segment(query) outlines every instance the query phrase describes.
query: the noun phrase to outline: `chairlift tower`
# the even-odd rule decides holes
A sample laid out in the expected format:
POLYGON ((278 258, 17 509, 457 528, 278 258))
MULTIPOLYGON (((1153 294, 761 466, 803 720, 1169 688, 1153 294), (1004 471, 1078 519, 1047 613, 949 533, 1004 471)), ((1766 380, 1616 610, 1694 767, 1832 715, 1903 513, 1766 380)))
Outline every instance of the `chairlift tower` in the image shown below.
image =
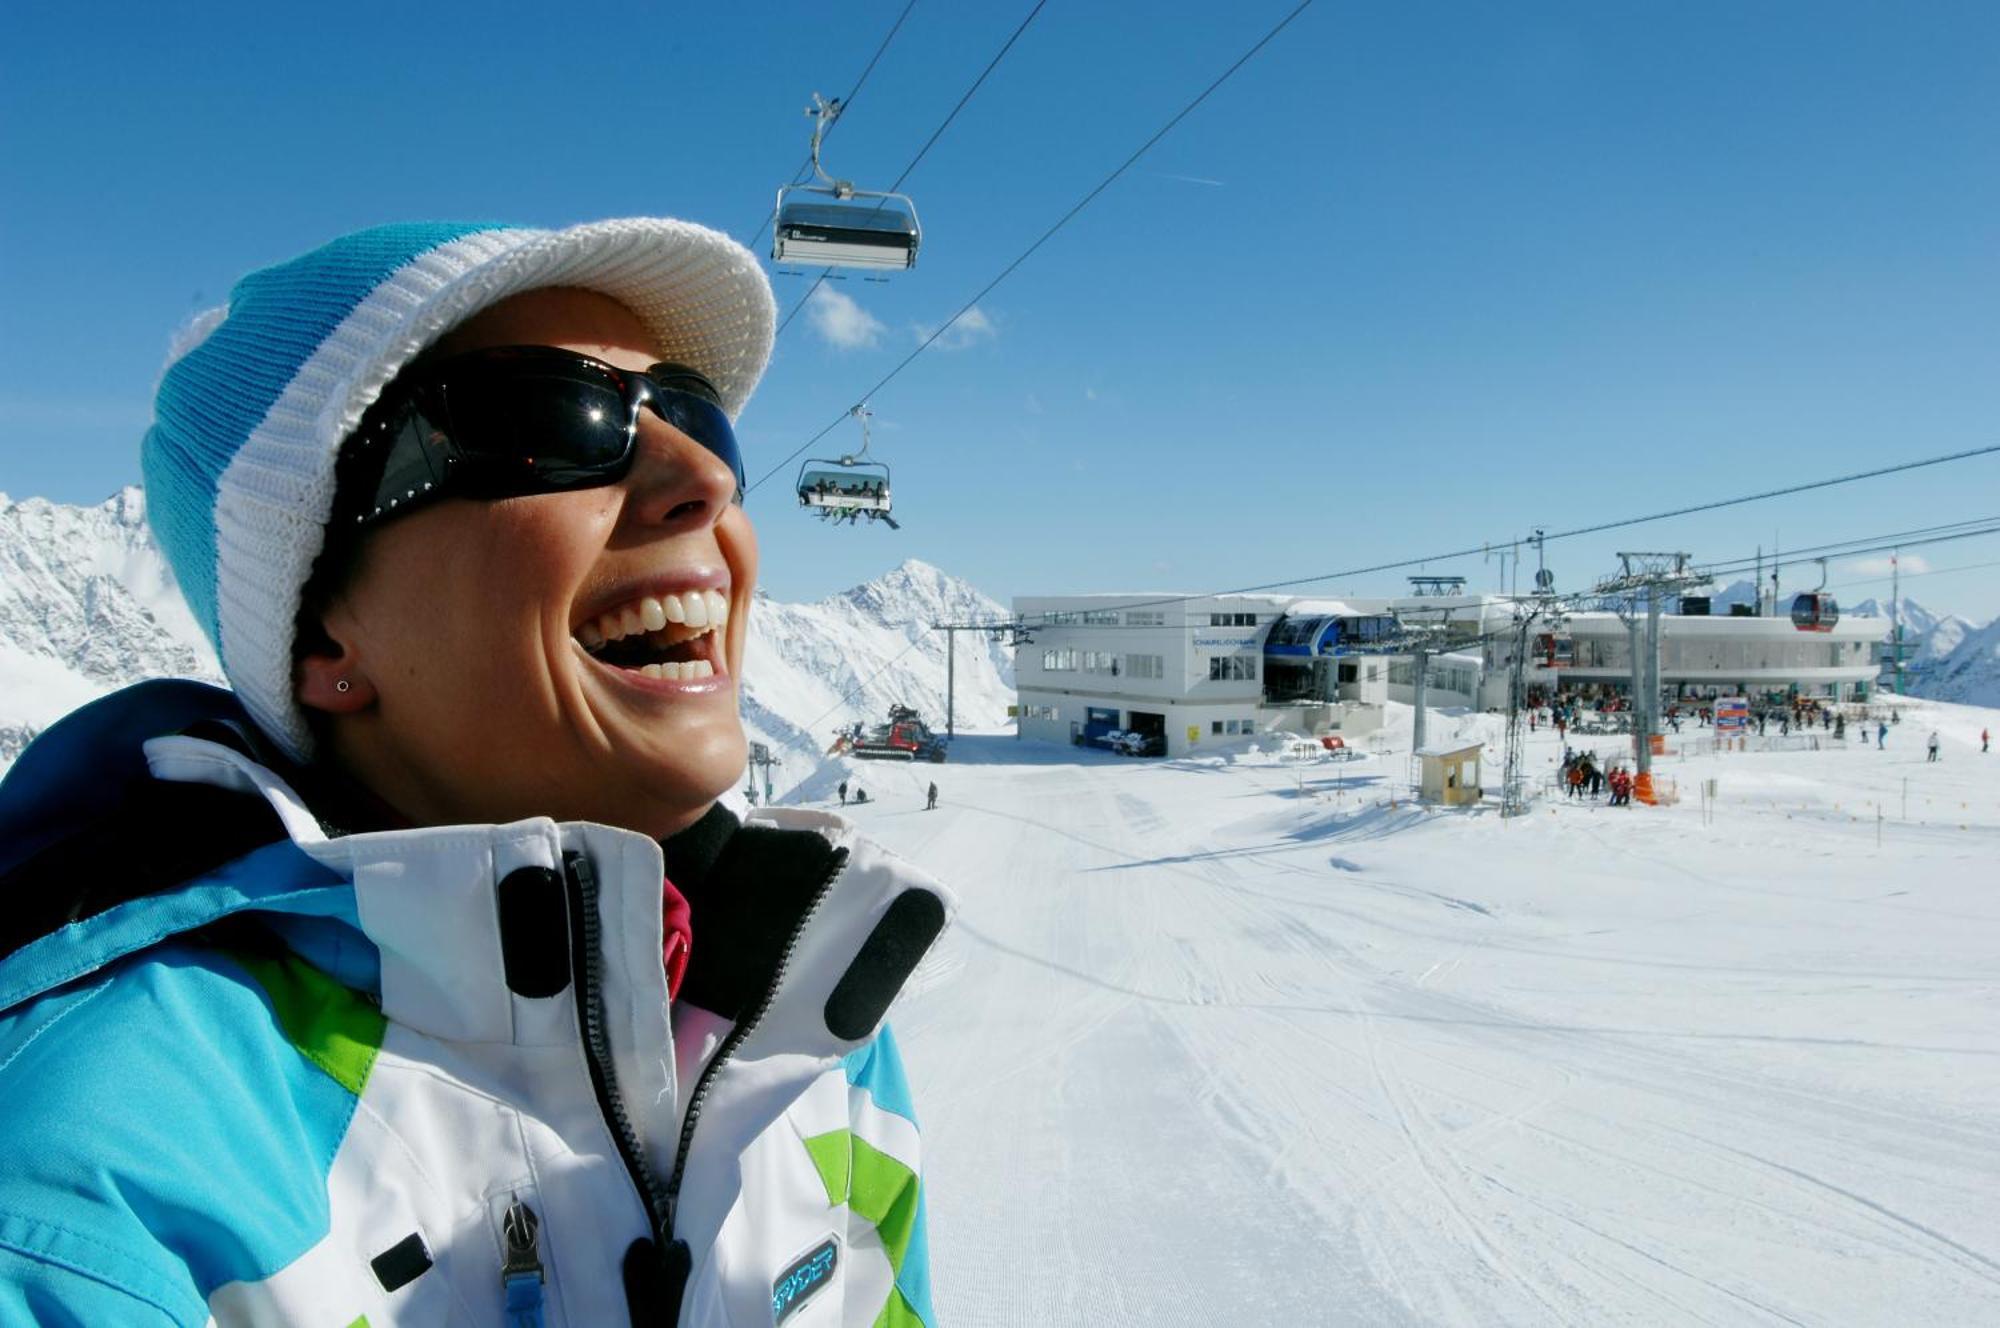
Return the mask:
POLYGON ((771 755, 769 747, 765 743, 752 741, 750 745, 746 773, 746 799, 755 806, 757 799, 756 793, 757 771, 762 770, 763 799, 766 806, 772 802, 773 795, 770 771, 772 767, 783 763, 771 755))
MULTIPOLYGON (((1448 607, 1437 610, 1409 610, 1426 616, 1412 621, 1402 612, 1394 613, 1398 626, 1396 652, 1411 655, 1413 672, 1413 721, 1412 754, 1426 745, 1427 677, 1430 657, 1442 645, 1450 614, 1448 607)), ((1409 577, 1413 598, 1447 598, 1465 594, 1465 578, 1461 576, 1436 576, 1423 575, 1409 577)))
POLYGON ((1537 572, 1539 594, 1516 605, 1511 626, 1512 653, 1509 664, 1508 708, 1503 750, 1502 818, 1522 815, 1529 809, 1526 788, 1523 718, 1525 707, 1525 675, 1529 637, 1537 621, 1549 622, 1553 631, 1561 629, 1569 606, 1551 593, 1552 577, 1544 567, 1537 572))
POLYGON ((1018 619, 995 623, 932 623, 932 630, 945 632, 947 636, 947 693, 946 738, 955 737, 955 638, 958 631, 978 632, 991 636, 1005 636, 1005 644, 1015 647, 1031 643, 1033 639, 1026 624, 1018 619))
POLYGON ((1652 740, 1659 727, 1659 624, 1664 599, 1710 584, 1712 576, 1693 567, 1687 553, 1620 552, 1621 573, 1598 582, 1595 593, 1613 601, 1635 644, 1632 678, 1636 777, 1634 794, 1642 801, 1651 801, 1652 740), (1643 646, 1638 638, 1638 613, 1641 602, 1646 613, 1643 646))

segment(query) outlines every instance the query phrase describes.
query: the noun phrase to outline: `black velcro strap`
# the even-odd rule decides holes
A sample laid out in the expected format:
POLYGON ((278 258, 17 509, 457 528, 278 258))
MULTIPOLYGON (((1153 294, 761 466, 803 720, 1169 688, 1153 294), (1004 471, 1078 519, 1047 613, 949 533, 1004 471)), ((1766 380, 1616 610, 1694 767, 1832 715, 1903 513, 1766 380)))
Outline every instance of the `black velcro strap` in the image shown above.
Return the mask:
POLYGON ((522 997, 545 998, 565 991, 570 982, 568 918, 563 877, 549 867, 523 867, 509 873, 497 886, 497 900, 504 973, 509 989, 522 997))
POLYGON ((910 889, 893 900, 831 993, 825 1008, 826 1027, 837 1037, 846 1041, 861 1041, 871 1034, 922 957, 945 925, 945 910, 941 899, 930 890, 910 889))
POLYGON ((433 1260, 420 1233, 414 1232, 371 1260, 371 1267, 384 1292, 394 1292, 427 1272, 433 1265, 433 1260))

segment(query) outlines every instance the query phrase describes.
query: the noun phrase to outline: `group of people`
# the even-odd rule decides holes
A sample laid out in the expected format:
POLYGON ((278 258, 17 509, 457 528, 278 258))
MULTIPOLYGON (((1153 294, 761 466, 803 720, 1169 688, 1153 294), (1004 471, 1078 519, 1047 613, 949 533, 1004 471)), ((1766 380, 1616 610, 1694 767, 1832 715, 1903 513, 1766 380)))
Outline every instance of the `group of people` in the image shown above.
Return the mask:
POLYGON ((1594 752, 1574 752, 1566 749, 1559 776, 1566 797, 1593 800, 1609 792, 1609 806, 1629 805, 1635 781, 1632 772, 1622 764, 1613 763, 1608 769, 1600 763, 1594 752))
POLYGON ((840 483, 826 477, 822 477, 804 488, 801 497, 811 494, 823 499, 834 497, 863 498, 878 502, 886 496, 887 490, 886 480, 858 480, 851 483, 840 483))

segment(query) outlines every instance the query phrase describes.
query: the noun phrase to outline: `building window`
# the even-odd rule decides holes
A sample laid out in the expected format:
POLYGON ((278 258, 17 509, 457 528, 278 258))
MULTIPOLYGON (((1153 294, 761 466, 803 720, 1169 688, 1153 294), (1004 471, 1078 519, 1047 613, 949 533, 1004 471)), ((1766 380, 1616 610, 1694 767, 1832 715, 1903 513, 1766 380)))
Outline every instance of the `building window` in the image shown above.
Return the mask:
POLYGON ((1080 613, 1080 622, 1085 625, 1110 626, 1117 626, 1120 620, 1120 614, 1114 610, 1093 610, 1080 613))
POLYGON ((1254 627, 1257 623, 1257 616, 1253 613, 1210 613, 1210 627, 1238 627, 1247 626, 1254 627))
POLYGON ((1212 722, 1212 736, 1221 736, 1224 731, 1223 721, 1218 720, 1212 722))
POLYGON ((1165 625, 1165 614, 1163 610, 1127 611, 1124 620, 1127 627, 1157 627, 1165 625))
POLYGON ((1042 705, 1030 705, 1023 708, 1023 717, 1030 720, 1055 721, 1059 714, 1054 706, 1042 705))
POLYGON ((1075 671, 1079 666, 1080 652, 1073 648, 1060 648, 1043 651, 1043 667, 1045 671, 1075 671))
POLYGON ((1127 676, 1136 679, 1160 679, 1164 677, 1163 656, 1155 654, 1126 654, 1125 659, 1125 672, 1127 676))
POLYGON ((1110 651, 1083 651, 1083 670, 1087 672, 1110 674, 1116 676, 1119 672, 1119 666, 1116 655, 1110 651))
POLYGON ((1241 655, 1211 657, 1209 661, 1209 677, 1211 681, 1234 680, 1255 680, 1257 676, 1257 656, 1241 655))

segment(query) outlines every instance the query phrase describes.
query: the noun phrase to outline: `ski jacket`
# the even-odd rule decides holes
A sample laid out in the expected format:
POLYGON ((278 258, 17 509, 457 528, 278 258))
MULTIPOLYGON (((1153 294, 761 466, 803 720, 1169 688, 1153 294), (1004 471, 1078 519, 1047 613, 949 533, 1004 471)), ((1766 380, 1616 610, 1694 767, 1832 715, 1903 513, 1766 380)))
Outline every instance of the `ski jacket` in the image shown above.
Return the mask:
POLYGON ((228 693, 189 683, 146 683, 84 708, 39 738, 0 786, 0 1325, 589 1326, 655 1324, 933 1327, 915 1115, 885 1012, 952 911, 948 892, 828 814, 764 810, 720 841, 718 903, 696 897, 688 983, 671 1002, 662 962, 662 847, 643 836, 603 826, 539 820, 329 836, 265 752, 228 693), (749 940, 729 945, 704 919, 725 915, 749 940))

